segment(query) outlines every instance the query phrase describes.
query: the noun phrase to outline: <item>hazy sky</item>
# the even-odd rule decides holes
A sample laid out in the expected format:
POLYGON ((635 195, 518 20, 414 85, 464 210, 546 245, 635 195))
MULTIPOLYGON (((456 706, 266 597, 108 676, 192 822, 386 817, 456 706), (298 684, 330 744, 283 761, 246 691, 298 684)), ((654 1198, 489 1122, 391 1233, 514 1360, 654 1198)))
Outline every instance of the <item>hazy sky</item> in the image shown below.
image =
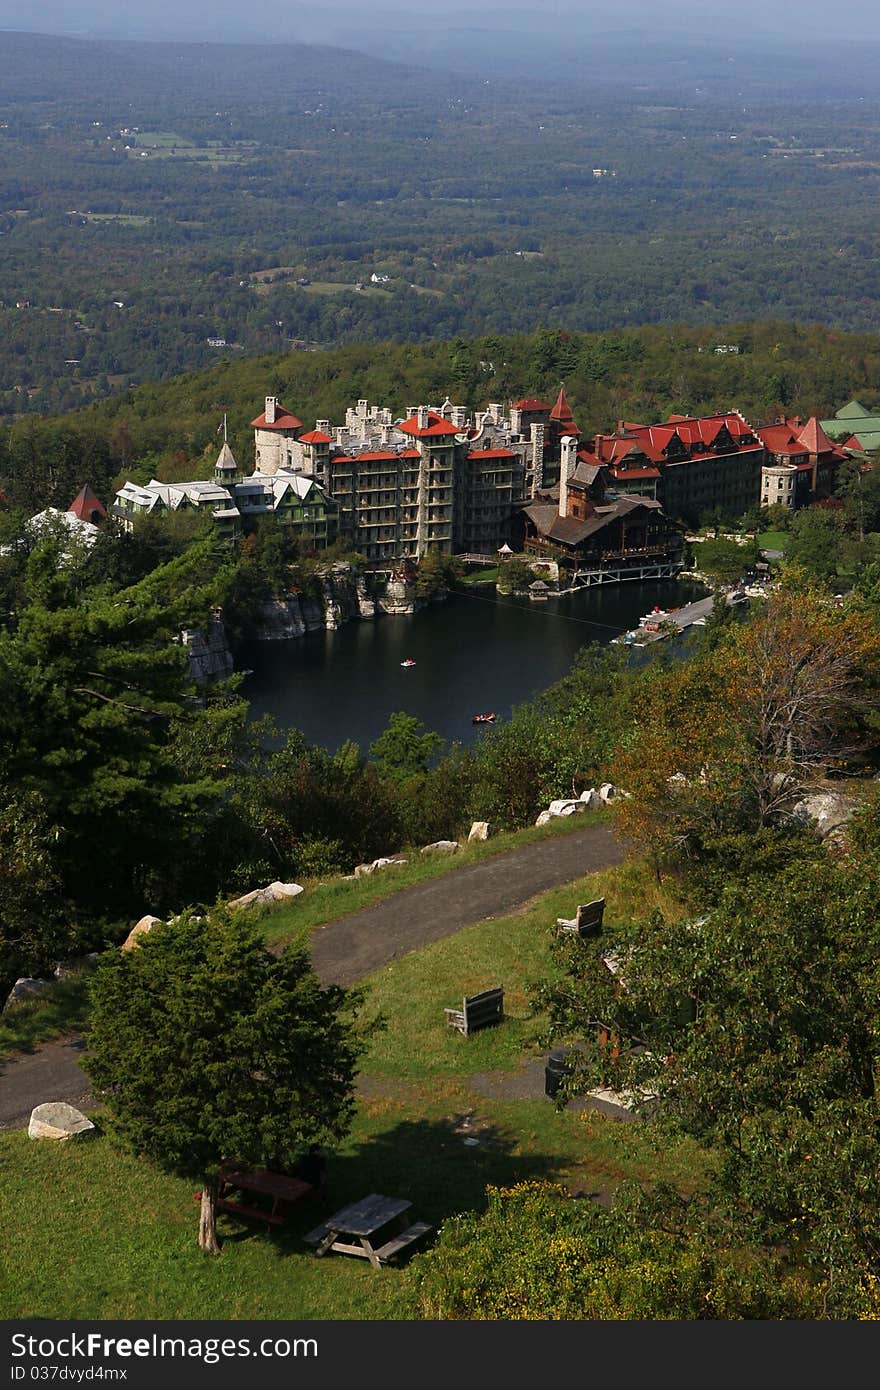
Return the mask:
POLYGON ((443 27, 453 15, 456 27, 553 27, 562 20, 580 35, 598 27, 605 31, 641 27, 654 32, 692 32, 730 38, 747 48, 750 36, 773 33, 796 43, 801 39, 823 37, 880 39, 880 0, 469 0, 303 0, 122 0, 0 0, 0 26, 55 32, 214 39, 272 38, 343 41, 346 34, 391 20, 397 27, 410 15, 414 28, 443 27))

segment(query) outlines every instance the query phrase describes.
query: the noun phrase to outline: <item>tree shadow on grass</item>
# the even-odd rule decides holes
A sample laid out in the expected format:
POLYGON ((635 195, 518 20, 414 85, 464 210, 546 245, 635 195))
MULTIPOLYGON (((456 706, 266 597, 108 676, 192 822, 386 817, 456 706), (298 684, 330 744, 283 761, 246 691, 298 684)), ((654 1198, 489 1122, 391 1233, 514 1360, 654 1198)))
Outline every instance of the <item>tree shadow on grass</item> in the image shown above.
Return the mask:
MULTIPOLYGON (((284 1227, 271 1233, 271 1240, 281 1254, 306 1252, 301 1237, 339 1209, 374 1192, 412 1202, 408 1216, 413 1221, 426 1221, 436 1228, 456 1212, 484 1210, 486 1185, 505 1187, 528 1181, 555 1181, 563 1164, 555 1155, 516 1152, 517 1138, 513 1133, 470 1112, 460 1112, 440 1120, 404 1120, 331 1156, 328 1165, 328 1197, 324 1206, 312 1198, 293 1209, 284 1227)), ((265 1235, 265 1229, 250 1223, 248 1230, 232 1229, 224 1217, 221 1237, 229 1243, 265 1235)))

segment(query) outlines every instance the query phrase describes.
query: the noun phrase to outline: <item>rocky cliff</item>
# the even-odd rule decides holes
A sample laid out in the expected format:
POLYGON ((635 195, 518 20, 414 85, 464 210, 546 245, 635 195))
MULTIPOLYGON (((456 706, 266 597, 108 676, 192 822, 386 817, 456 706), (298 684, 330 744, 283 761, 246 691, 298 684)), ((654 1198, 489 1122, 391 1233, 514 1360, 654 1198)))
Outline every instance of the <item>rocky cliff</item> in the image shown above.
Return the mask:
POLYGON ((313 594, 290 593, 282 599, 270 600, 260 606, 258 624, 250 635, 255 641, 288 640, 322 628, 334 630, 350 620, 373 619, 380 613, 397 614, 412 614, 422 603, 414 598, 411 586, 396 578, 391 579, 382 593, 375 599, 369 596, 364 576, 353 566, 339 563, 316 579, 313 594))
POLYGON ((234 660, 227 641, 226 632, 220 616, 211 619, 202 629, 184 629, 181 633, 181 640, 187 650, 190 677, 197 685, 203 685, 213 680, 225 679, 232 675, 234 668, 234 660))

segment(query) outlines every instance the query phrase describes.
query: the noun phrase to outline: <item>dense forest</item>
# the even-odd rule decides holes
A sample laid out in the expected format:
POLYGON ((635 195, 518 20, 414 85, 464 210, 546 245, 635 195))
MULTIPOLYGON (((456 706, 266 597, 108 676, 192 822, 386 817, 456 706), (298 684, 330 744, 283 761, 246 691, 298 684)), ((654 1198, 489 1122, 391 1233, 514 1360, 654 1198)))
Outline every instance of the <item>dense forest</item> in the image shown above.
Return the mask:
POLYGON ((724 50, 665 47, 655 57, 628 55, 624 70, 594 54, 581 81, 500 80, 418 68, 342 50, 299 47, 104 43, 6 33, 0 91, 0 409, 9 417, 66 410, 123 388, 237 356, 360 342, 517 333, 544 323, 576 332, 646 323, 720 324, 767 317, 872 329, 878 303, 876 206, 880 143, 880 112, 865 70, 869 54, 814 51, 811 67, 784 51, 735 59, 724 50))

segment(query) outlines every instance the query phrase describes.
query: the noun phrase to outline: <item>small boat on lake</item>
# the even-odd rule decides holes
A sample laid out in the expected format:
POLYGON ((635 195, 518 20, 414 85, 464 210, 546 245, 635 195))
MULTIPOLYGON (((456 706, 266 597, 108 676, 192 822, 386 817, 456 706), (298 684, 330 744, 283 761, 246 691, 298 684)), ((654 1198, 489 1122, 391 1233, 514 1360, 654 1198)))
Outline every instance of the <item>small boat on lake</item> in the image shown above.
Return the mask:
POLYGON ((472 715, 472 724, 493 724, 496 719, 496 715, 493 711, 492 713, 480 713, 472 715))
POLYGON ((407 658, 399 664, 405 668, 410 668, 416 665, 415 659, 407 658))

